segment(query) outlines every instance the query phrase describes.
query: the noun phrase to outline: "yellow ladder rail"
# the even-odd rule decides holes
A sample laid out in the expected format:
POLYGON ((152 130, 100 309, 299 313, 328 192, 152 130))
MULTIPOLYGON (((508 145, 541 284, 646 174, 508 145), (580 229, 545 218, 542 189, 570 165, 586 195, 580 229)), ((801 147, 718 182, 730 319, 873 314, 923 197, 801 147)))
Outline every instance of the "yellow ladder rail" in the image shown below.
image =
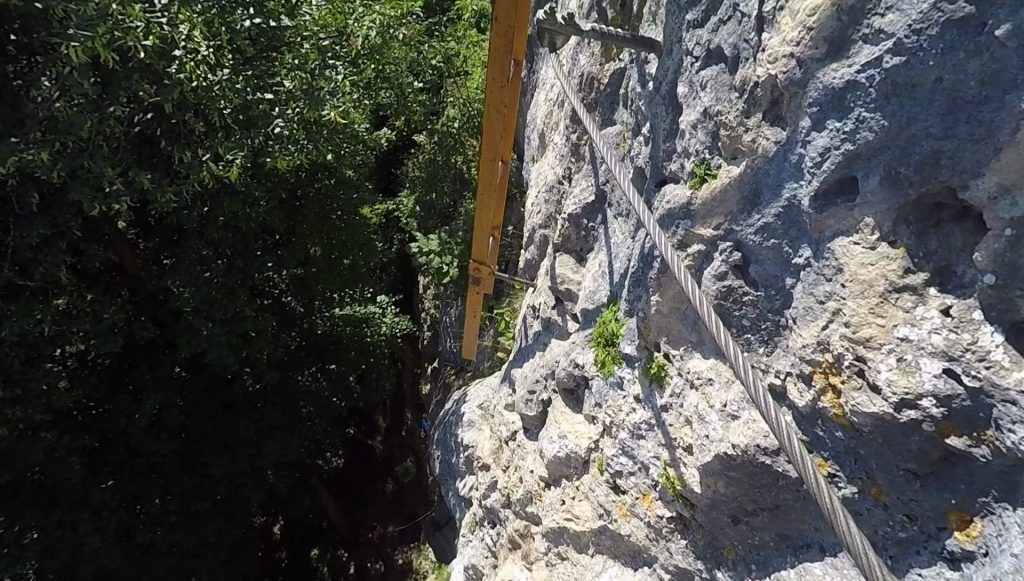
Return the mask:
POLYGON ((484 295, 493 293, 496 266, 502 226, 520 92, 530 14, 531 0, 495 0, 492 10, 486 77, 486 84, 472 241, 466 301, 462 348, 463 359, 475 360, 484 295))

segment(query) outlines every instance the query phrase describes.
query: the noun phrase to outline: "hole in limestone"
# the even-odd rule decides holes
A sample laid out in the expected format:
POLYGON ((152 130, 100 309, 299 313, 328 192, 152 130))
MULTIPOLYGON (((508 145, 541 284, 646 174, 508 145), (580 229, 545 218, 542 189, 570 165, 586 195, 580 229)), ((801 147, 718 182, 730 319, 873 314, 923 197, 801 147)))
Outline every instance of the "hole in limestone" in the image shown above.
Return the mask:
POLYGON ((698 70, 701 70, 720 65, 726 65, 728 71, 728 66, 729 56, 721 45, 716 45, 707 50, 701 57, 698 64, 698 70))
POLYGON ((560 389, 558 393, 566 407, 573 412, 579 414, 583 412, 584 403, 584 386, 577 385, 570 389, 560 389))
POLYGON ((832 181, 818 189, 812 196, 810 203, 812 211, 820 213, 841 205, 855 203, 860 194, 859 180, 856 176, 848 175, 832 181))
POLYGON ((854 376, 858 377, 871 392, 877 395, 881 395, 881 388, 877 385, 868 379, 866 372, 868 367, 866 361, 860 356, 855 356, 852 360, 851 365, 854 376))
POLYGON ((681 183, 681 180, 676 177, 670 176, 663 176, 663 177, 654 182, 654 189, 657 191, 662 189, 669 185, 677 185, 681 183))
POLYGON ((930 274, 929 283, 944 292, 961 297, 972 295, 978 275, 972 259, 975 249, 987 232, 988 228, 980 211, 957 196, 956 190, 949 187, 942 187, 919 196, 904 205, 897 214, 892 228, 896 243, 904 247, 916 270, 930 274))
POLYGON ((735 77, 738 71, 740 64, 740 57, 738 53, 728 55, 727 62, 726 61, 727 68, 730 74, 735 77))
POLYGON ((786 109, 786 95, 777 83, 772 83, 767 85, 767 101, 762 112, 762 120, 774 128, 787 129, 787 122, 785 113, 786 109))
POLYGON ((944 370, 940 373, 951 380, 962 388, 967 389, 968 387, 966 383, 963 380, 962 376, 955 370, 947 367, 942 369, 944 370))
POLYGON ((731 266, 730 269, 733 275, 742 280, 746 286, 755 292, 759 292, 759 284, 755 277, 750 273, 750 264, 745 255, 743 255, 742 260, 739 264, 731 266))
POLYGON ((882 391, 880 387, 872 382, 865 380, 865 384, 870 391, 876 395, 882 395, 882 391))
POLYGON ((573 322, 578 325, 581 324, 580 318, 574 310, 571 310, 567 311, 568 318, 573 322))

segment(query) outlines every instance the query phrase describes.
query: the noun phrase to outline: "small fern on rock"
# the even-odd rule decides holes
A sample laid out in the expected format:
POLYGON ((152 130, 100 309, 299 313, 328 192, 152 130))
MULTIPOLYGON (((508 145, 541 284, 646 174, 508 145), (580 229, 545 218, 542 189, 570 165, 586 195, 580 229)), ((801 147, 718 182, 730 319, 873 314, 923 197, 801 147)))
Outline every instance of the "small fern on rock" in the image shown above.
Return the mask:
POLYGON ((670 497, 677 502, 684 502, 683 490, 684 486, 681 478, 676 474, 674 470, 670 469, 665 461, 662 461, 661 470, 659 477, 659 483, 663 489, 667 492, 670 497))
POLYGON ((594 355, 594 363, 603 378, 608 379, 623 363, 622 355, 620 349, 620 343, 625 322, 619 313, 620 309, 618 301, 611 301, 597 318, 590 340, 590 345, 594 355))
POLYGON ((668 378, 668 362, 662 355, 653 355, 647 362, 643 369, 644 374, 650 382, 663 388, 667 386, 668 378))
POLYGON ((713 181, 718 178, 719 172, 719 168, 715 166, 705 157, 695 162, 691 170, 690 177, 688 181, 688 185, 690 189, 695 191, 700 189, 704 185, 713 181))

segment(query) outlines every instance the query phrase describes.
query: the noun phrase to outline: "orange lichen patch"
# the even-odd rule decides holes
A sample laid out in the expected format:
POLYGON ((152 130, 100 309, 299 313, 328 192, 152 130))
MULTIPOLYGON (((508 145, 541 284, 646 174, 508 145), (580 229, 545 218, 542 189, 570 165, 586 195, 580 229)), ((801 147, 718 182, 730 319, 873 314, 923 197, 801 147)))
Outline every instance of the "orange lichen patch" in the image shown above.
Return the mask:
POLYGON ((981 522, 969 514, 959 511, 951 511, 946 514, 947 524, 953 532, 953 537, 958 541, 962 543, 970 543, 975 541, 981 536, 983 531, 981 522))
POLYGON ((874 499, 878 501, 883 501, 887 499, 887 494, 878 484, 868 480, 867 485, 867 490, 870 496, 874 499))
POLYGON ((810 371, 811 384, 820 389, 827 387, 841 388, 843 383, 841 374, 831 353, 825 353, 822 358, 821 362, 810 371))
POLYGON ((722 551, 723 556, 725 559, 727 567, 733 568, 735 564, 736 554, 736 550, 730 546, 726 546, 722 551))
POLYGON ((838 388, 829 386, 822 393, 822 400, 829 408, 831 418, 837 423, 844 425, 851 425, 845 409, 841 401, 842 391, 838 388))
POLYGON ((866 492, 874 499, 879 502, 884 501, 888 498, 887 494, 879 484, 871 480, 865 479, 858 479, 853 482, 858 488, 866 492))
POLYGON ((630 516, 629 512, 627 508, 624 504, 618 504, 616 511, 620 519, 628 521, 630 520, 630 516))
POLYGON ((962 435, 959 430, 959 429, 953 421, 945 420, 938 423, 936 427, 936 433, 943 439, 962 435))
POLYGON ((822 475, 827 476, 833 471, 833 467, 831 462, 827 459, 823 458, 819 456, 814 456, 814 463, 816 468, 822 475))
POLYGON ((817 388, 821 400, 829 409, 832 420, 842 425, 851 425, 842 400, 842 388, 844 383, 841 372, 836 364, 833 355, 825 352, 820 363, 810 371, 810 377, 812 385, 817 388))
POLYGON ((640 504, 643 508, 649 512, 653 512, 654 505, 655 501, 655 497, 650 491, 645 491, 640 494, 639 499, 640 504))

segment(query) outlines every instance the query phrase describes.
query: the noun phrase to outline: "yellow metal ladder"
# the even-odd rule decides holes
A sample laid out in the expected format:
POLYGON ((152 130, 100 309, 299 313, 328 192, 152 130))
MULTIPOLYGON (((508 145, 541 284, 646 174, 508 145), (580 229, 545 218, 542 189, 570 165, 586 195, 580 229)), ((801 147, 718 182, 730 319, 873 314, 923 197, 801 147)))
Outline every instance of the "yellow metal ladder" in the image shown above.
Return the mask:
POLYGON ((495 0, 493 5, 487 65, 486 87, 471 251, 462 346, 462 357, 473 361, 476 357, 484 295, 493 293, 496 268, 505 204, 529 24, 531 0, 495 0))

